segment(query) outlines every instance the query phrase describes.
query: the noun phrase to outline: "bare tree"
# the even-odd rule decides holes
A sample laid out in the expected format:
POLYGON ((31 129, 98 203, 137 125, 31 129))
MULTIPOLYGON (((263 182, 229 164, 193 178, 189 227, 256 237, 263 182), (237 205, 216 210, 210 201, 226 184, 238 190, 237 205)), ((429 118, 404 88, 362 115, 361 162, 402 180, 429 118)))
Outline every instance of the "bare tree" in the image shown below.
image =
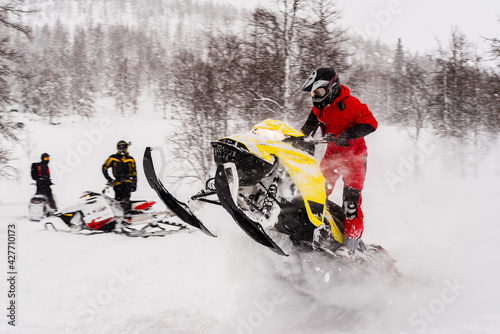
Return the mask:
POLYGON ((23 9, 24 0, 10 0, 5 3, 0 5, 0 26, 6 27, 8 30, 0 36, 0 177, 7 177, 12 178, 16 176, 16 171, 9 165, 10 157, 10 152, 5 149, 6 145, 1 145, 4 140, 18 141, 18 136, 17 129, 11 121, 6 116, 6 105, 11 102, 9 79, 26 77, 21 71, 14 67, 21 60, 21 52, 10 46, 10 41, 9 32, 17 31, 29 38, 31 29, 17 22, 15 18, 33 11, 23 9))
POLYGON ((491 48, 490 52, 494 59, 495 59, 499 62, 497 64, 500 68, 500 38, 486 38, 486 40, 490 42, 491 48))
MULTIPOLYGON (((294 64, 294 74, 293 79, 295 92, 297 92, 306 77, 315 69, 321 67, 332 67, 336 69, 343 79, 345 73, 351 68, 348 59, 350 54, 346 48, 347 37, 346 30, 340 27, 339 22, 341 15, 335 0, 308 0, 302 2, 301 18, 297 25, 296 37, 297 45, 295 49, 296 55, 296 61, 294 64)), ((295 94, 293 97, 293 103, 294 107, 292 110, 296 112, 295 118, 303 120, 306 114, 305 110, 310 107, 310 100, 307 94, 295 94)))
POLYGON ((275 117, 280 117, 284 103, 282 91, 285 78, 283 69, 285 65, 284 55, 280 23, 277 14, 269 10, 262 8, 257 8, 251 15, 249 23, 249 33, 245 45, 246 56, 243 65, 246 74, 244 78, 243 84, 247 89, 247 95, 246 112, 248 123, 254 123, 260 120, 260 118, 275 117))
POLYGON ((208 88, 211 92, 212 107, 217 111, 219 122, 218 129, 220 134, 227 134, 230 129, 230 123, 238 123, 239 115, 241 116, 244 103, 246 88, 241 82, 245 74, 242 64, 244 55, 243 44, 243 39, 237 35, 231 32, 217 32, 211 34, 208 38, 209 42, 207 58, 207 62, 213 70, 213 75, 212 86, 208 88))
POLYGON ((83 29, 77 29, 74 39, 70 56, 70 61, 72 65, 70 69, 70 81, 71 106, 75 111, 75 112, 83 118, 89 118, 96 112, 93 106, 94 102, 94 86, 91 79, 92 78, 87 53, 87 41, 86 34, 83 29))
POLYGON ((307 53, 300 50, 310 43, 301 43, 300 37, 304 35, 300 31, 308 29, 306 18, 307 13, 304 9, 310 1, 300 0, 276 0, 275 11, 263 8, 258 8, 253 12, 249 23, 250 33, 247 48, 247 66, 249 78, 255 78, 249 81, 250 93, 254 101, 252 108, 258 108, 262 114, 285 120, 293 119, 293 112, 296 108, 295 102, 296 98, 293 93, 297 88, 297 79, 305 76, 300 71, 301 57, 307 53))
MULTIPOLYGON (((4 108, 6 103, 11 102, 10 93, 8 82, 8 78, 22 76, 22 72, 15 69, 13 65, 19 62, 21 55, 20 51, 16 50, 10 46, 10 36, 2 34, 0 37, 0 108, 4 108)), ((6 32, 16 31, 20 32, 25 36, 29 38, 31 37, 31 29, 28 27, 16 22, 15 18, 31 12, 33 12, 22 8, 24 1, 20 0, 11 0, 4 4, 0 5, 0 25, 10 29, 6 32)))
POLYGON ((491 142, 491 135, 497 135, 499 127, 498 121, 498 103, 499 87, 494 75, 489 73, 481 67, 482 59, 472 53, 472 46, 467 40, 464 34, 455 28, 452 32, 448 48, 439 48, 436 60, 438 68, 433 87, 435 94, 433 113, 433 124, 447 140, 456 143, 450 152, 460 168, 461 176, 465 175, 470 168, 476 176, 479 162, 488 149, 491 142))
POLYGON ((210 177, 213 167, 213 158, 210 143, 221 135, 220 123, 227 121, 219 117, 220 112, 217 107, 217 97, 214 89, 216 85, 215 78, 218 70, 201 58, 198 52, 183 50, 177 54, 173 67, 172 78, 174 82, 176 100, 180 102, 175 106, 176 111, 173 116, 172 124, 176 124, 174 132, 170 134, 167 140, 167 150, 177 158, 169 163, 172 176, 168 181, 173 182, 181 181, 196 182, 206 180, 210 177))
POLYGON ((436 58, 438 69, 435 79, 436 95, 435 111, 436 121, 435 123, 444 135, 448 135, 456 137, 460 137, 467 133, 466 131, 470 121, 465 117, 466 113, 466 109, 465 101, 468 97, 469 89, 468 85, 469 81, 469 70, 468 63, 470 60, 470 44, 466 39, 465 35, 456 28, 454 28, 451 34, 448 48, 440 47, 436 58))

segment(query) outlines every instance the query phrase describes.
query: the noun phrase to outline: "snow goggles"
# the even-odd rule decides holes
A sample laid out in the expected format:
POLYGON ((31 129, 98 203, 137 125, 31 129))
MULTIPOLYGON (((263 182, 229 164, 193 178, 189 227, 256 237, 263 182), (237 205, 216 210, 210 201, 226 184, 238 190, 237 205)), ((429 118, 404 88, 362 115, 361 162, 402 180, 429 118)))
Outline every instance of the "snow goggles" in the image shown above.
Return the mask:
POLYGON ((44 157, 43 160, 45 161, 49 161, 49 157, 44 157))
POLYGON ((327 92, 325 87, 320 87, 315 90, 310 92, 310 93, 313 98, 317 97, 321 97, 325 96, 327 92))
POLYGON ((324 97, 331 88, 335 83, 336 78, 337 80, 337 74, 335 74, 326 86, 320 87, 314 90, 310 91, 311 96, 314 98, 320 98, 324 97))
POLYGON ((127 150, 127 146, 125 145, 121 145, 117 147, 118 151, 125 151, 127 150))

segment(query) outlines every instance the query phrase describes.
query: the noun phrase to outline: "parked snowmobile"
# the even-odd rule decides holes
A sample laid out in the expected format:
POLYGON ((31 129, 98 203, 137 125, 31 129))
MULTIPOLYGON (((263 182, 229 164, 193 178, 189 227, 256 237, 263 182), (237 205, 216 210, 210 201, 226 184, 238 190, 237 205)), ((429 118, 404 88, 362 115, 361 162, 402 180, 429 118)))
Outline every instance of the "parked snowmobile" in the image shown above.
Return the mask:
POLYGON ((82 234, 95 234, 109 232, 113 232, 122 234, 133 237, 139 236, 143 237, 167 235, 177 231, 187 229, 186 225, 167 221, 166 218, 174 216, 170 211, 156 211, 152 208, 156 202, 152 201, 140 200, 131 201, 132 206, 131 215, 131 222, 126 222, 123 220, 124 216, 122 207, 118 201, 106 195, 106 191, 110 186, 106 186, 102 193, 98 193, 90 191, 85 191, 80 198, 77 204, 57 212, 42 221, 46 228, 52 228, 57 231, 62 230, 82 234))
POLYGON ((49 216, 51 210, 48 204, 48 201, 45 195, 40 194, 36 194, 30 198, 29 207, 28 205, 29 213, 29 219, 32 221, 39 221, 48 216, 49 216))
MULTIPOLYGON (((54 213, 54 210, 50 207, 48 199, 46 195, 42 194, 34 194, 30 199, 28 206, 29 218, 32 221, 39 221, 46 217, 47 217, 54 213)), ((36 185, 36 183, 31 183, 31 185, 36 185)))
MULTIPOLYGON (((377 245, 367 245, 360 241, 357 251, 356 264, 334 253, 343 243, 344 216, 342 208, 326 198, 325 181, 316 161, 313 157, 315 144, 327 142, 306 140, 301 132, 291 128, 281 121, 266 120, 253 127, 252 131, 223 138, 211 143, 217 168, 215 177, 207 182, 205 189, 191 198, 195 200, 220 205, 232 216, 234 220, 251 238, 280 255, 287 255, 271 235, 287 235, 297 250, 304 251, 316 251, 333 259, 338 263, 347 261, 346 265, 363 266, 363 270, 384 275, 389 274, 396 278, 401 275, 394 266, 394 261, 382 247, 377 245)), ((151 151, 157 148, 146 148, 144 159, 144 168, 148 181, 169 208, 187 223, 201 229, 209 235, 214 235, 193 214, 187 205, 175 199, 161 183, 156 175, 151 157, 151 151)))

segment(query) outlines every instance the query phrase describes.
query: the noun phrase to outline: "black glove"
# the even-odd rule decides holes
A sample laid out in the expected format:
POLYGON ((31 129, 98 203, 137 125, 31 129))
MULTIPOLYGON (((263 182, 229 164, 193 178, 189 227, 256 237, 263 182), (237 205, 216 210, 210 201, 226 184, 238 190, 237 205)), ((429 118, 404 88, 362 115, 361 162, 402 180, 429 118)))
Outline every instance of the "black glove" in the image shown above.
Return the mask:
POLYGON ((339 135, 340 136, 335 137, 333 134, 329 133, 328 132, 325 136, 325 140, 329 142, 333 142, 338 146, 348 147, 350 144, 347 142, 351 139, 348 134, 349 133, 344 132, 339 135))
POLYGON ((327 133, 324 137, 324 139, 328 142, 335 142, 335 138, 333 134, 329 133, 327 133))
POLYGON ((115 180, 111 179, 108 179, 107 186, 113 187, 114 185, 115 180))
POLYGON ((351 139, 348 133, 346 132, 344 132, 339 135, 339 136, 335 138, 334 143, 335 141, 336 145, 346 147, 350 146, 349 142, 347 142, 351 139))

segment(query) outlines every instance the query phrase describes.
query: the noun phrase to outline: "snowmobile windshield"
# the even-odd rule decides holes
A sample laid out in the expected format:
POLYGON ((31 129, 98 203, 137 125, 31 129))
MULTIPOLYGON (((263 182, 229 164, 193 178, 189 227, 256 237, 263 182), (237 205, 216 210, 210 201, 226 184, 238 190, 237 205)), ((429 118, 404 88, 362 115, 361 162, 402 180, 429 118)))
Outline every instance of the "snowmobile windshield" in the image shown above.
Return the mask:
POLYGON ((275 130, 259 128, 257 128, 252 130, 252 133, 258 136, 261 136, 266 138, 267 139, 275 141, 281 141, 285 139, 285 136, 281 130, 275 130))
POLYGON ((90 191, 85 191, 85 193, 84 191, 80 197, 80 199, 84 199, 92 197, 99 195, 100 194, 90 191))

